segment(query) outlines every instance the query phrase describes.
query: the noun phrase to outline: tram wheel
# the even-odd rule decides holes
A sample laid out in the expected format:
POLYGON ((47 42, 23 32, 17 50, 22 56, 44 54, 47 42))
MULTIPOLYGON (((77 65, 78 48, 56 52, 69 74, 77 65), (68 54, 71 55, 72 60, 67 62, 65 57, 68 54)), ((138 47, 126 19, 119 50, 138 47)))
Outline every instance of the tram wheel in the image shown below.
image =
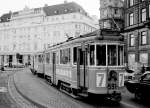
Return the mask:
POLYGON ((72 87, 72 91, 73 95, 77 96, 78 92, 78 90, 73 88, 72 87))
POLYGON ((62 85, 60 81, 58 81, 57 88, 57 89, 61 89, 62 85))

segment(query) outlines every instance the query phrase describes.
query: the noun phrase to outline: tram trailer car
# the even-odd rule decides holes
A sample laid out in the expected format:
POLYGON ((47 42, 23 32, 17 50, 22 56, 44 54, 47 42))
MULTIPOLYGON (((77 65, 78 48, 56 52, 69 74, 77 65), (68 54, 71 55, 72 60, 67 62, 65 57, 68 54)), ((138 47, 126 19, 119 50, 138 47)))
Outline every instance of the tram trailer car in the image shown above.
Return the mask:
POLYGON ((42 52, 37 52, 35 55, 34 53, 32 67, 30 69, 33 74, 39 76, 40 77, 44 77, 44 53, 42 52))
POLYGON ((108 33, 101 31, 101 35, 96 31, 79 37, 70 39, 65 42, 50 47, 46 50, 44 52, 45 61, 44 62, 44 75, 46 80, 52 84, 56 85, 56 86, 62 90, 66 91, 71 94, 76 95, 84 96, 93 95, 100 95, 118 102, 121 100, 121 92, 124 88, 124 83, 125 63, 124 65, 125 59, 124 51, 125 49, 125 45, 122 37, 114 31, 115 32, 108 33))
POLYGON ((32 57, 32 59, 30 67, 29 67, 31 71, 34 75, 36 75, 37 69, 37 63, 36 58, 36 54, 33 54, 32 57))

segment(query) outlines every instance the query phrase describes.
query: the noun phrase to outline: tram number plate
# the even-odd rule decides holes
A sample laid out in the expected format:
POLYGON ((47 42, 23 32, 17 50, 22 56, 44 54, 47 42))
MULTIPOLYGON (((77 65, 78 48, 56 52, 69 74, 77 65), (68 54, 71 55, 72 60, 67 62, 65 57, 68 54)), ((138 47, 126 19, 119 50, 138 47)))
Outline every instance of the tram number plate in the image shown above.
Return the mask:
POLYGON ((108 89, 112 90, 117 89, 117 84, 115 83, 108 83, 108 89))

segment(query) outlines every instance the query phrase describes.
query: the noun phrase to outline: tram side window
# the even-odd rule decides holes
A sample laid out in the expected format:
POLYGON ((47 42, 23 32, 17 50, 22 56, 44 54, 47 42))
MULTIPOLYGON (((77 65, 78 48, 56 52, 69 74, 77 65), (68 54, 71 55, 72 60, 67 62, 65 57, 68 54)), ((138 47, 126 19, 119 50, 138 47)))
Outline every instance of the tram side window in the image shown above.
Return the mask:
POLYGON ((59 52, 56 52, 56 64, 59 64, 59 52))
POLYGON ((80 63, 80 65, 83 65, 83 52, 80 47, 78 50, 80 52, 78 52, 77 51, 77 47, 74 47, 73 50, 73 55, 74 53, 73 58, 73 63, 76 65, 78 63, 76 62, 80 63), (79 53, 78 56, 79 54, 79 58, 77 62, 77 59, 77 53, 79 53))
POLYGON ((97 62, 97 66, 105 66, 106 64, 106 45, 97 45, 96 47, 96 51, 97 57, 96 58, 97 62))
POLYGON ((50 54, 48 53, 46 53, 46 63, 49 64, 50 60, 50 54))
POLYGON ((83 65, 84 64, 83 57, 83 53, 82 49, 79 49, 80 57, 80 65, 83 65))
POLYGON ((77 47, 74 47, 73 50, 73 64, 76 65, 77 61, 77 47))
POLYGON ((37 56, 35 54, 34 59, 34 61, 37 62, 37 56))
POLYGON ((61 50, 60 51, 60 64, 69 64, 70 62, 70 48, 65 49, 61 50))
POLYGON ((118 46, 118 65, 123 65, 123 57, 124 59, 123 52, 124 54, 123 50, 123 46, 118 46))
POLYGON ((39 55, 38 58, 38 62, 41 63, 42 61, 42 55, 39 55))
POLYGON ((117 56, 116 45, 108 45, 108 65, 112 66, 117 65, 117 56))
POLYGON ((95 63, 95 55, 94 57, 95 53, 95 45, 90 45, 90 65, 94 65, 95 63))

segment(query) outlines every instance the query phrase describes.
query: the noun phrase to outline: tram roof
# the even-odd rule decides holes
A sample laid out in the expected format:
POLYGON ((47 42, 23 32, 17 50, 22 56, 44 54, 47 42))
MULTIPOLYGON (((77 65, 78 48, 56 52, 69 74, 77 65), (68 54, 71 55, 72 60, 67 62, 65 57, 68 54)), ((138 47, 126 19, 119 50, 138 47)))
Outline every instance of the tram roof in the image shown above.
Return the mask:
POLYGON ((73 38, 73 37, 68 38, 66 41, 60 43, 50 46, 49 47, 49 48, 52 47, 63 44, 64 43, 77 40, 90 37, 92 38, 93 37, 99 40, 104 40, 119 41, 123 41, 124 39, 123 34, 122 36, 120 32, 116 30, 106 29, 99 29, 97 30, 96 30, 92 32, 82 35, 81 35, 78 37, 73 38))

